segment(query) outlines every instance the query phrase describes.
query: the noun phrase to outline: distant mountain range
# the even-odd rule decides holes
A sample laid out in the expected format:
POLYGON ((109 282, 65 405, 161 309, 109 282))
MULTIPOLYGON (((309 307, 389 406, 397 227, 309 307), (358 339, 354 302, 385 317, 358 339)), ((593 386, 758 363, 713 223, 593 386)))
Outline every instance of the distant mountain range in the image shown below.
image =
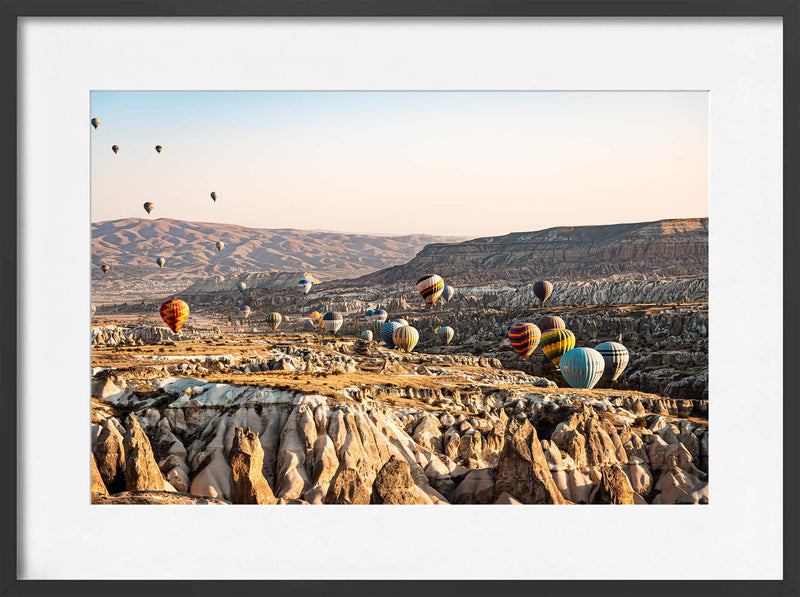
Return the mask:
POLYGON ((427 244, 460 240, 456 237, 436 236, 420 234, 393 237, 284 229, 275 230, 251 228, 228 224, 199 223, 170 219, 148 219, 130 218, 92 224, 92 247, 93 279, 101 285, 125 278, 140 277, 196 280, 203 277, 219 275, 229 276, 241 272, 307 272, 321 280, 356 277, 394 265, 407 262, 427 244), (98 269, 104 262, 112 268, 106 277, 98 269), (159 270, 155 262, 158 257, 166 258, 164 270, 159 270), (216 251, 215 243, 220 240, 226 244, 221 252, 216 251))
POLYGON ((541 231, 513 233, 504 236, 479 238, 462 242, 429 244, 410 262, 365 275, 358 280, 358 284, 382 284, 408 280, 429 272, 439 273, 448 283, 475 285, 496 281, 525 282, 545 278, 553 280, 592 280, 618 275, 630 275, 660 278, 708 274, 708 217, 626 224, 550 228, 541 231))

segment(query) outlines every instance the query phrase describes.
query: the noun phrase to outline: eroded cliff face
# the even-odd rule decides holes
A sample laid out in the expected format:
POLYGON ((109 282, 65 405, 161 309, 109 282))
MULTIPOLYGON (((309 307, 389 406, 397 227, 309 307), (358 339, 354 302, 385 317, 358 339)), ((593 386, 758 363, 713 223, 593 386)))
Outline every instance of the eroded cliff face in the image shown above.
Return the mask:
POLYGON ((95 357, 92 416, 95 502, 102 503, 191 503, 428 504, 707 503, 707 401, 679 400, 624 390, 570 390, 525 372, 505 369, 499 360, 473 356, 402 354, 369 342, 344 338, 317 343, 306 337, 289 336, 256 342, 245 338, 179 342, 105 352, 95 357), (161 480, 173 499, 157 494, 161 480), (163 479, 153 478, 156 465, 163 479))
POLYGON ((501 280, 526 281, 545 278, 553 280, 591 280, 615 274, 653 274, 663 277, 708 274, 708 218, 661 220, 647 223, 576 227, 560 227, 534 232, 514 233, 499 237, 481 238, 459 243, 429 244, 408 263, 363 276, 359 281, 364 284, 399 282, 413 278, 421 272, 435 271, 451 283, 472 285, 501 280))

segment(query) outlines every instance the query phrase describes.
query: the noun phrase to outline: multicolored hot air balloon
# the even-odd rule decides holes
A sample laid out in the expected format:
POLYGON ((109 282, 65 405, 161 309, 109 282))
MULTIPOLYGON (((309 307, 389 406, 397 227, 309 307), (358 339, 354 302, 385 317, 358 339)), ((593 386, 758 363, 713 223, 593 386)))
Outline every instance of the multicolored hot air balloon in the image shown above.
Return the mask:
POLYGON ((189 307, 184 301, 176 299, 172 299, 163 303, 160 308, 160 314, 162 319, 171 330, 177 334, 180 330, 189 315, 189 307))
POLYGON ((240 317, 242 317, 246 319, 250 317, 251 312, 251 308, 247 305, 242 305, 239 309, 238 313, 240 317))
POLYGON ((274 331, 279 327, 283 319, 280 313, 272 312, 267 315, 266 320, 267 325, 274 331))
POLYGON ((117 145, 113 145, 112 148, 112 150, 116 155, 119 150, 119 146, 117 145))
POLYGON ((442 295, 442 299, 447 302, 451 300, 455 294, 455 290, 456 289, 451 286, 447 285, 445 285, 442 295))
POLYGON ((404 326, 408 326, 409 325, 408 321, 402 318, 399 318, 391 320, 404 326))
POLYGON ((96 310, 96 306, 93 304, 91 304, 91 315, 93 316, 95 314, 96 310))
POLYGON ((576 340, 574 335, 570 330, 564 329, 552 329, 542 335, 540 344, 543 354, 558 368, 561 357, 568 351, 574 348, 576 340))
POLYGON ((385 323, 374 318, 371 322, 371 329, 376 339, 381 339, 381 327, 385 323))
POLYGON ((309 331, 314 331, 316 328, 315 320, 308 318, 310 319, 305 319, 304 324, 304 329, 308 330, 309 331))
POLYGON ((215 242, 215 246, 218 251, 218 252, 222 250, 223 249, 225 245, 224 242, 220 241, 215 242))
POLYGON ((539 343, 541 336, 539 328, 535 325, 531 323, 524 322, 512 325, 508 333, 509 340, 513 349, 525 360, 531 355, 539 343))
POLYGON ((318 320, 323 316, 317 311, 313 311, 310 315, 310 317, 316 320, 318 320))
POLYGON ((443 326, 436 329, 437 336, 442 340, 444 345, 448 345, 454 337, 454 331, 452 327, 447 326, 443 326))
POLYGON ((391 348, 395 348, 393 337, 394 332, 398 329, 405 327, 398 323, 391 321, 382 324, 380 328, 380 336, 382 340, 386 343, 387 347, 391 348))
POLYGON ((444 289, 444 282, 442 278, 435 274, 428 274, 421 277, 417 280, 416 287, 423 299, 432 307, 436 301, 441 296, 444 289))
POLYGON ((100 123, 100 120, 97 118, 92 118, 90 122, 95 129, 97 129, 100 123))
POLYGON ((543 334, 548 331, 554 329, 566 329, 565 323, 563 319, 557 316, 546 315, 540 318, 537 324, 543 334))
POLYGON ((388 312, 382 309, 378 309, 373 311, 373 315, 372 316, 374 321, 380 321, 381 323, 385 322, 388 318, 388 312))
POLYGON ((162 149, 163 149, 162 146, 156 144, 155 149, 157 153, 161 153, 162 149))
POLYGON ((603 358, 605 365, 602 379, 612 384, 616 381, 627 366, 629 361, 629 353, 626 347, 620 343, 616 342, 604 342, 596 345, 595 350, 600 353, 603 358))
POLYGON ((239 282, 237 285, 237 291, 238 289, 241 293, 245 293, 244 292, 247 288, 246 284, 243 282, 239 282))
POLYGON ((211 191, 210 196, 215 203, 217 199, 217 195, 216 192, 212 192, 211 191))
POLYGON ((603 374, 605 363, 602 355, 595 349, 582 347, 569 350, 560 358, 560 371, 565 380, 574 388, 590 389, 594 387, 603 374))
POLYGON ((302 291, 305 297, 309 292, 312 287, 312 282, 304 278, 298 282, 298 290, 302 291))
POLYGON ((370 322, 372 321, 372 316, 374 311, 371 308, 364 313, 365 318, 370 322))
POLYGON ((110 266, 103 264, 100 268, 103 273, 106 274, 107 274, 110 269, 110 266))
POLYGON ((143 206, 146 212, 149 214, 151 213, 154 207, 154 204, 151 202, 145 202, 143 206))
POLYGON ((361 338, 368 341, 372 341, 373 339, 373 332, 370 330, 363 330, 361 334, 361 338))
POLYGON ((330 332, 335 335, 336 332, 342 327, 344 319, 342 313, 338 312, 327 312, 322 318, 321 324, 323 329, 330 332))
POLYGON ((406 325, 395 330, 392 335, 393 344, 398 347, 407 352, 411 352, 419 341, 419 332, 413 327, 406 325))
POLYGON ((541 305, 545 303, 551 295, 553 291, 553 285, 551 282, 544 280, 546 281, 538 281, 534 283, 533 287, 533 291, 536 297, 540 299, 541 305))
POLYGON ((156 259, 156 263, 160 269, 164 267, 166 261, 165 260, 163 257, 160 257, 156 259))

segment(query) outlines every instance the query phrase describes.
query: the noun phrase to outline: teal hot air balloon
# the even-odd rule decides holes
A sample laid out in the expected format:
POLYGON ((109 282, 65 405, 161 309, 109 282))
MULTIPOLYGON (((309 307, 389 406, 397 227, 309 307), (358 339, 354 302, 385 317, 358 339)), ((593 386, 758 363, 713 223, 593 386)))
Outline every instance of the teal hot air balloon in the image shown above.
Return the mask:
POLYGON ((589 389, 593 388, 600 379, 603 374, 605 366, 605 362, 601 353, 594 349, 582 347, 567 351, 560 359, 560 371, 565 380, 574 388, 589 389))
POLYGON ((380 328, 380 337, 386 344, 390 349, 395 348, 395 343, 393 337, 395 331, 401 328, 406 327, 399 323, 393 321, 389 321, 382 324, 380 328))
POLYGON ((392 335, 392 339, 396 347, 400 348, 407 352, 411 352, 419 341, 419 332, 413 327, 406 325, 395 329, 392 335))
POLYGON ((368 341, 372 341, 373 339, 373 332, 370 330, 363 330, 361 334, 361 338, 368 341))
POLYGON ((376 319, 373 319, 370 324, 371 330, 376 339, 380 340, 381 336, 381 328, 384 322, 376 319))
POLYGON ((601 379, 610 383, 614 383, 625 369, 629 361, 629 353, 626 347, 620 343, 616 342, 604 342, 596 345, 595 350, 599 352, 604 360, 605 368, 601 379))

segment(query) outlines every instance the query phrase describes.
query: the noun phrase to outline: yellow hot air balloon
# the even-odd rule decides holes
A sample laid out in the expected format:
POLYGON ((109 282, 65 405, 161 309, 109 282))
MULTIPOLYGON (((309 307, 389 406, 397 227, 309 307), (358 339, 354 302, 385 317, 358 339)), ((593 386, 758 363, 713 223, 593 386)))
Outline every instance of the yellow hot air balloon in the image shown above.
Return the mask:
POLYGON ((279 327, 283 319, 280 313, 274 312, 267 315, 266 320, 267 325, 274 331, 279 327))
POLYGON ((177 334, 187 318, 189 314, 189 307, 185 302, 177 299, 171 299, 162 304, 160 310, 160 314, 163 320, 172 331, 177 334))
POLYGON ((157 153, 161 153, 162 149, 163 149, 162 146, 156 144, 155 149, 157 153))
POLYGON ((413 326, 401 326, 395 329, 392 334, 392 340, 396 346, 407 352, 411 352, 418 342, 419 338, 419 333, 413 326))
POLYGON ((570 330, 564 329, 552 329, 541 336, 540 345, 542 351, 547 358, 558 368, 561 358, 565 353, 575 347, 576 339, 574 334, 570 330))
POLYGON ((119 146, 117 145, 113 145, 112 147, 112 151, 114 152, 115 155, 119 150, 119 146))

